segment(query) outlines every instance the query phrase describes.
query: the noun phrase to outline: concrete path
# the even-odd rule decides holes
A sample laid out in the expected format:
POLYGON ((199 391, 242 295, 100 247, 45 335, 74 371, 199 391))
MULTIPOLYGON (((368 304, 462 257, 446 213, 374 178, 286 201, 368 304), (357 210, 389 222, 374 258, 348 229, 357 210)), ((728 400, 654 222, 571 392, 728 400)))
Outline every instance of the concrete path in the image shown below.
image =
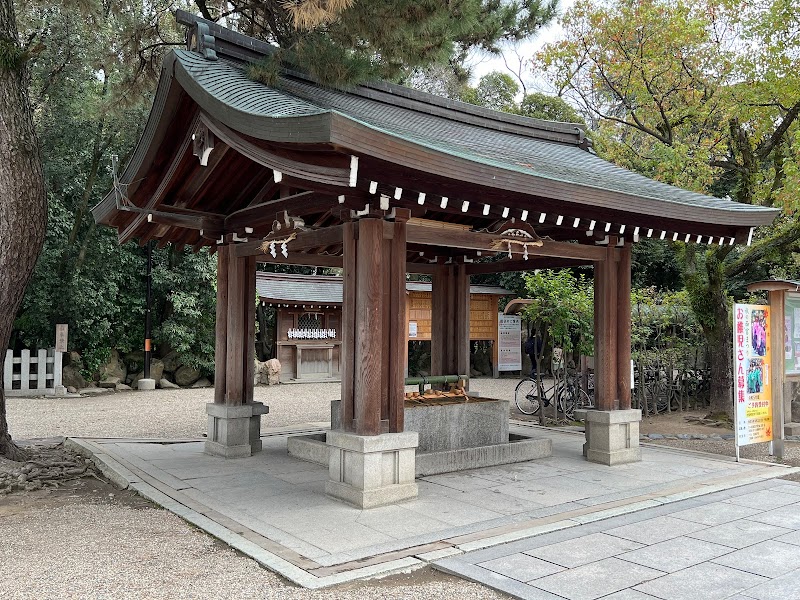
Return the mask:
POLYGON ((519 598, 535 600, 645 600, 650 599, 673 600, 767 600, 800 598, 800 483, 773 480, 743 486, 516 542, 441 560, 434 564, 437 568, 481 583, 519 598))
MULTIPOLYGON (((105 473, 121 486, 130 487, 300 585, 317 588, 355 579, 417 567, 440 559, 565 529, 580 535, 603 520, 677 502, 736 487, 772 479, 799 470, 760 463, 735 463, 729 458, 656 447, 643 448, 643 462, 611 468, 586 462, 580 453, 584 435, 516 423, 510 430, 553 440, 553 458, 419 479, 419 499, 392 506, 363 511, 340 503, 323 494, 328 469, 287 455, 286 435, 319 431, 311 428, 278 429, 263 437, 264 451, 250 458, 228 460, 204 455, 202 440, 128 440, 90 439, 72 441, 93 456, 105 473)), ((481 567, 473 567, 488 574, 497 572, 481 567)), ((457 564, 472 565, 468 559, 457 564)))

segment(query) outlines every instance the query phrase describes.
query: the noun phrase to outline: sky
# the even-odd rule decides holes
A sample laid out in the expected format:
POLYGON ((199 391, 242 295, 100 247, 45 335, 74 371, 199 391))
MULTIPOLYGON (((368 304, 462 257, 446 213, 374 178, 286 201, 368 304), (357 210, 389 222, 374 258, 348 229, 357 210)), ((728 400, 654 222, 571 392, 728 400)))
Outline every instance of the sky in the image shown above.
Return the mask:
MULTIPOLYGON (((525 61, 529 60, 533 55, 547 43, 557 40, 563 33, 557 17, 551 24, 543 29, 535 38, 518 44, 515 53, 513 47, 509 47, 504 53, 506 61, 514 69, 518 69, 519 59, 516 54, 525 61)), ((476 84, 480 77, 494 71, 498 71, 510 74, 502 57, 496 56, 480 51, 474 51, 470 57, 468 63, 473 69, 473 84, 476 84)), ((536 78, 529 68, 523 68, 523 77, 529 92, 553 93, 544 81, 536 78)), ((560 15, 574 4, 576 0, 560 0, 557 13, 560 15)))

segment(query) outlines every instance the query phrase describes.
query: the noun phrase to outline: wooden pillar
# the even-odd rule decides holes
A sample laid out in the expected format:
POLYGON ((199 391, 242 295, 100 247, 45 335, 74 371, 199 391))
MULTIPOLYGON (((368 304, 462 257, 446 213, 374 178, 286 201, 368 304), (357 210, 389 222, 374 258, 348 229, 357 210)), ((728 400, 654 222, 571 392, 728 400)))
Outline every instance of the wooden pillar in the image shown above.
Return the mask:
POLYGON ((228 245, 220 245, 217 250, 217 294, 215 336, 215 391, 214 402, 218 404, 225 404, 227 352, 227 320, 228 298, 228 265, 232 252, 232 247, 228 245))
POLYGON ((402 432, 404 427, 403 411, 404 401, 404 373, 407 350, 405 332, 406 325, 405 290, 406 256, 406 214, 396 211, 395 223, 388 223, 378 218, 365 218, 355 223, 346 223, 343 243, 344 286, 342 324, 342 400, 341 411, 343 428, 359 435, 377 435, 384 432, 402 432))
POLYGON ((225 392, 224 401, 226 405, 236 406, 252 402, 255 305, 255 257, 236 258, 233 253, 233 246, 228 246, 227 277, 226 341, 225 392))
POLYGON ((469 305, 470 300, 469 277, 466 272, 466 264, 438 266, 433 277, 432 291, 431 340, 432 375, 452 375, 469 373, 469 305))
POLYGON ((619 402, 619 408, 623 410, 631 408, 631 371, 630 367, 631 355, 631 246, 626 244, 618 252, 619 259, 617 263, 617 316, 616 320, 617 338, 617 398, 619 402))
MULTIPOLYGON (((771 371, 772 405, 772 421, 773 437, 772 454, 781 458, 784 454, 784 379, 785 363, 783 350, 784 346, 785 290, 768 291, 769 310, 772 316, 771 321, 771 332, 770 339, 772 363, 770 367, 771 371)), ((791 403, 789 401, 787 410, 791 411, 791 403)))
POLYGON ((398 216, 392 226, 389 263, 387 273, 390 283, 389 315, 390 319, 388 340, 390 345, 387 358, 389 370, 388 385, 388 422, 390 432, 404 432, 404 406, 405 398, 404 389, 405 375, 408 356, 406 305, 406 227, 407 216, 403 217, 398 216))
POLYGON ((595 397, 595 405, 598 410, 613 410, 618 407, 617 398, 617 328, 616 324, 617 314, 617 269, 614 244, 609 243, 605 260, 595 263, 594 297, 595 307, 595 397))
POLYGON ((342 340, 340 366, 341 376, 341 418, 342 428, 346 431, 353 431, 354 409, 355 352, 356 294, 356 260, 357 256, 356 247, 357 226, 356 222, 345 222, 343 236, 343 281, 342 328, 342 340))
POLYGON ((455 356, 455 374, 464 374, 469 375, 470 360, 470 292, 469 277, 466 273, 466 264, 459 264, 452 267, 453 275, 455 312, 453 321, 455 356))
POLYGON ((449 270, 447 266, 441 265, 436 267, 432 278, 431 319, 431 375, 446 375, 450 369, 450 349, 448 331, 448 325, 450 321, 449 282, 449 270))

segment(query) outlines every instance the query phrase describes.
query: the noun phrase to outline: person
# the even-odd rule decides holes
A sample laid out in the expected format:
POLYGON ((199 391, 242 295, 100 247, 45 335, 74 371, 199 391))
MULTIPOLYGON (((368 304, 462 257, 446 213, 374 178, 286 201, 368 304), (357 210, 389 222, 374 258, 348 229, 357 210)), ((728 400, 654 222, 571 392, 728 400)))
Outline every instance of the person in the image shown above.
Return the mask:
POLYGON ((542 341, 540 337, 531 331, 525 345, 525 352, 530 358, 532 367, 530 375, 531 379, 536 377, 537 369, 537 356, 541 356, 542 350, 542 341))

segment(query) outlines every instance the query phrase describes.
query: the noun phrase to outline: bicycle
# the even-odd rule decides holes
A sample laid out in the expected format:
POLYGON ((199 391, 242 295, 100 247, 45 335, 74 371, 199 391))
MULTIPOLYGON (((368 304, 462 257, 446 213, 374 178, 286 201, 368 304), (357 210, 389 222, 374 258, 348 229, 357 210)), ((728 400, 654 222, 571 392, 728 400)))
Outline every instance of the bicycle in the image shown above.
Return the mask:
POLYGON ((538 381, 534 378, 528 377, 521 380, 517 385, 515 389, 515 403, 520 412, 527 415, 532 415, 536 414, 541 410, 542 406, 549 406, 554 396, 555 384, 551 383, 548 384, 543 381, 538 381))
POLYGON ((581 377, 580 373, 567 375, 566 381, 559 382, 555 387, 555 395, 560 411, 564 414, 565 418, 572 418, 573 414, 576 409, 590 409, 594 407, 593 397, 588 394, 583 388, 581 384, 581 377))

